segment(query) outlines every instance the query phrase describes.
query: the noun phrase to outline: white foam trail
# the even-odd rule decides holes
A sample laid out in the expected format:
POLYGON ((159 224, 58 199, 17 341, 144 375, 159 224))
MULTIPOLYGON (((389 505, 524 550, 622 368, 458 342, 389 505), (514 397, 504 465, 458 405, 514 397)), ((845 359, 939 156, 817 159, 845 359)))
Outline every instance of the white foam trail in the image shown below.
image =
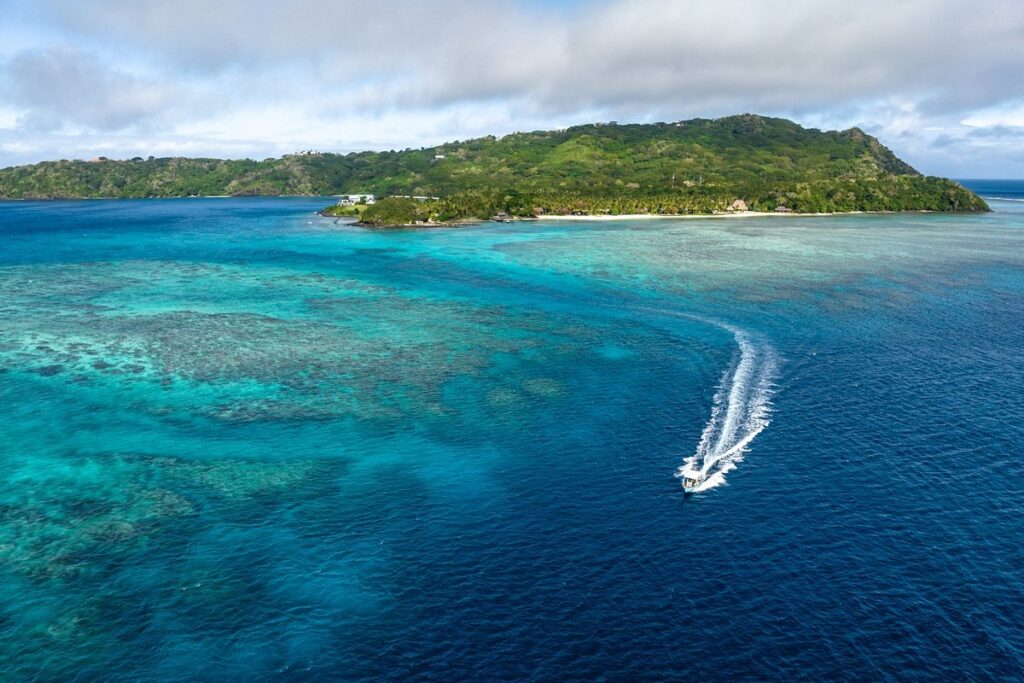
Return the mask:
POLYGON ((733 470, 742 459, 753 439, 770 424, 771 403, 777 367, 777 356, 768 344, 755 342, 749 333, 733 326, 712 321, 707 321, 733 334, 738 347, 738 355, 733 364, 724 374, 714 397, 710 418, 703 431, 694 454, 686 459, 676 472, 677 478, 685 469, 693 468, 704 474, 704 480, 696 490, 703 491, 725 484, 725 474, 733 470))

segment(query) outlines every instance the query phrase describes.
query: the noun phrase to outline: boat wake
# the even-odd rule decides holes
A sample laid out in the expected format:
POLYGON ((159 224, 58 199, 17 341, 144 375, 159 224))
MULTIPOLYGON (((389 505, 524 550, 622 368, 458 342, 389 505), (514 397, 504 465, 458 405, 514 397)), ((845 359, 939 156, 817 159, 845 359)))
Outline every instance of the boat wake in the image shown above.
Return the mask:
POLYGON ((750 444, 769 424, 778 362, 775 351, 767 343, 758 343, 748 332, 730 325, 709 321, 733 334, 738 348, 731 365, 724 373, 714 397, 710 418, 703 431, 694 454, 685 460, 683 465, 678 468, 676 476, 691 468, 701 472, 703 479, 695 491, 700 492, 725 484, 725 475, 734 469, 743 458, 750 444))

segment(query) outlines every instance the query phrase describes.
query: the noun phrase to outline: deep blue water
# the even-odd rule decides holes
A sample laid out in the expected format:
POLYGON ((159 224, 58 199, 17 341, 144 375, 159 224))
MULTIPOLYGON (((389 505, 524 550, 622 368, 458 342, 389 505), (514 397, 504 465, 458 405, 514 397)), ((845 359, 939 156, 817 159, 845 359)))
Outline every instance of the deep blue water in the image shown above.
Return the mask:
POLYGON ((966 179, 959 181, 965 186, 986 199, 998 201, 1024 201, 1024 181, 1018 180, 984 179, 976 179, 970 180, 966 179))
POLYGON ((371 232, 315 216, 324 199, 236 199, 5 203, 0 205, 0 673, 10 680, 655 680, 687 676, 713 680, 1016 680, 1024 669, 1024 415, 1024 209, 1022 184, 981 180, 992 214, 499 224, 459 229, 371 232), (706 490, 685 498, 674 473, 693 454, 710 475, 706 490))

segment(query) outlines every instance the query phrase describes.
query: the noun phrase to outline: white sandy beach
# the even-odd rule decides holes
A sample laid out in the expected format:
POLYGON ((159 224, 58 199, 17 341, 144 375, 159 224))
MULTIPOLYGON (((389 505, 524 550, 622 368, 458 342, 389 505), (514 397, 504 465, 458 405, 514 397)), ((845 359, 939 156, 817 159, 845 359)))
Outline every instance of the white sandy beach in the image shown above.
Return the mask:
POLYGON ((612 215, 608 214, 586 215, 560 215, 548 214, 537 217, 542 220, 581 221, 611 221, 661 219, 695 219, 718 218, 775 217, 855 215, 865 213, 860 211, 825 213, 768 212, 746 211, 737 211, 711 214, 632 214, 612 215))

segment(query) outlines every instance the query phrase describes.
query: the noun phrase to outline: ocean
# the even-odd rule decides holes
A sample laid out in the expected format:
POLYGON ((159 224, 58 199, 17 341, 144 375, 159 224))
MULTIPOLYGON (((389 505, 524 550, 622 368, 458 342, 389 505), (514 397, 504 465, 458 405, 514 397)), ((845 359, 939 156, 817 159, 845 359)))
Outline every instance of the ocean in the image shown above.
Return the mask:
POLYGON ((928 214, 488 224, 457 229, 367 230, 316 215, 326 198, 0 202, 0 677, 7 680, 665 680, 1020 680, 1024 660, 1024 182, 965 181, 991 200, 991 215, 928 214), (707 474, 700 491, 686 497, 675 474, 688 465, 707 474))

